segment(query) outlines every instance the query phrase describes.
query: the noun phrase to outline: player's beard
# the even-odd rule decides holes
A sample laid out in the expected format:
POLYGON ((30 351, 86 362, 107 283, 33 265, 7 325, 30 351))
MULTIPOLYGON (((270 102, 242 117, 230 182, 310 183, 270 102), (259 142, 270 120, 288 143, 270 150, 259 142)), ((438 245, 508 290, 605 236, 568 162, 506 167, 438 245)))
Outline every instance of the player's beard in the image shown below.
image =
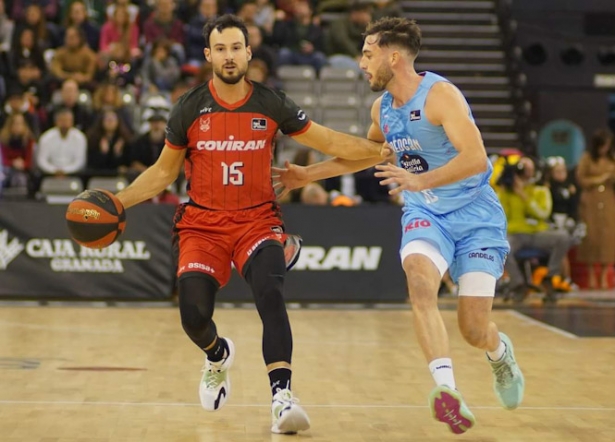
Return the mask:
POLYGON ((222 68, 214 69, 214 74, 221 80, 225 83, 231 85, 237 84, 239 82, 245 77, 247 70, 247 66, 242 70, 236 63, 235 65, 236 73, 231 75, 226 73, 224 66, 220 67, 222 68))
POLYGON ((375 92, 380 92, 384 90, 393 77, 393 72, 390 67, 386 65, 381 65, 378 69, 373 77, 373 81, 370 85, 371 90, 375 92))

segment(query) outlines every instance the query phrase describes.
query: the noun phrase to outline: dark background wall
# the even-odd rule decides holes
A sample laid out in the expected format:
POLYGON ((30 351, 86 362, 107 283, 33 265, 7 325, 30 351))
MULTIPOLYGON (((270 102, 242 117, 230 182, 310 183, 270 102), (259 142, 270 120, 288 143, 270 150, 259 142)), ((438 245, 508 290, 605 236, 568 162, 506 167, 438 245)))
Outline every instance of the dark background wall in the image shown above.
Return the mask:
POLYGON ((615 58, 615 0, 512 0, 512 17, 517 23, 516 43, 524 52, 522 67, 528 78, 528 95, 533 105, 533 116, 537 129, 552 119, 563 118, 569 119, 579 124, 587 135, 597 128, 606 126, 609 121, 609 96, 615 92, 615 88, 598 88, 594 84, 596 74, 608 74, 615 75, 615 59, 611 65, 602 64, 597 57, 600 50, 611 49, 615 58), (561 52, 574 46, 578 47, 585 58, 579 65, 566 65, 561 58, 561 52), (534 66, 527 61, 528 48, 536 44, 542 45, 546 53, 546 61, 542 64, 534 66))

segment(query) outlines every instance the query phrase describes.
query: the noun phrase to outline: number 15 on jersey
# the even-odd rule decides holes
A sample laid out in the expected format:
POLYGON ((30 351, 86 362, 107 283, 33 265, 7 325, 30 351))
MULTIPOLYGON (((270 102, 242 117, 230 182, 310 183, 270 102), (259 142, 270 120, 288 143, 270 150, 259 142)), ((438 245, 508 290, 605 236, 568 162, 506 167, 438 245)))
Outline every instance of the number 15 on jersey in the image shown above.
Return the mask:
POLYGON ((244 184, 244 175, 241 169, 244 165, 244 163, 240 161, 234 162, 229 165, 222 161, 221 165, 223 170, 223 185, 233 185, 240 186, 244 184))

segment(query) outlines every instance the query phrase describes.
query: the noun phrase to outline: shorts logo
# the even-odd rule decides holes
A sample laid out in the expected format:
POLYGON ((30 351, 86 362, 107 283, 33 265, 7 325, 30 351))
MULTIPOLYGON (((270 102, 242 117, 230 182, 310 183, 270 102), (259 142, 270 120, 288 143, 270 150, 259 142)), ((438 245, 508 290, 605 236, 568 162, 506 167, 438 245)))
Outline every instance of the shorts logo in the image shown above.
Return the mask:
POLYGON ((469 259, 470 258, 479 259, 485 259, 494 262, 496 258, 492 255, 488 253, 478 252, 472 252, 468 254, 469 259))
MULTIPOLYGON (((187 265, 187 269, 193 270, 191 269, 201 270, 210 273, 214 274, 215 270, 209 266, 208 265, 196 262, 192 262, 187 265)), ((181 269, 180 267, 180 274, 184 269, 183 265, 181 269)))
POLYGON ((263 118, 253 118, 251 121, 252 130, 266 130, 267 128, 267 120, 263 118))
POLYGON ((426 228, 431 226, 431 223, 427 220, 422 220, 419 219, 412 221, 404 227, 404 233, 405 233, 409 231, 418 229, 422 228, 426 228))
POLYGON ((210 117, 201 117, 199 121, 200 125, 200 131, 203 132, 207 132, 210 130, 211 126, 210 117))

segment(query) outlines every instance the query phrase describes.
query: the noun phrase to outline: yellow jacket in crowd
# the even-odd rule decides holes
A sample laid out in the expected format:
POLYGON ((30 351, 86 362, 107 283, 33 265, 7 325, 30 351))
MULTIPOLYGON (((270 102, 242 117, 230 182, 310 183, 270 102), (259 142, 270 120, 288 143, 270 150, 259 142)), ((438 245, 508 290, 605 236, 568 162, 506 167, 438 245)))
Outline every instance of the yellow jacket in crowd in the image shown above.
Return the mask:
POLYGON ((546 187, 532 184, 528 184, 523 189, 526 199, 513 191, 509 191, 501 187, 496 187, 496 191, 506 214, 509 234, 531 234, 544 231, 549 229, 548 220, 552 211, 552 198, 550 190, 546 187))

